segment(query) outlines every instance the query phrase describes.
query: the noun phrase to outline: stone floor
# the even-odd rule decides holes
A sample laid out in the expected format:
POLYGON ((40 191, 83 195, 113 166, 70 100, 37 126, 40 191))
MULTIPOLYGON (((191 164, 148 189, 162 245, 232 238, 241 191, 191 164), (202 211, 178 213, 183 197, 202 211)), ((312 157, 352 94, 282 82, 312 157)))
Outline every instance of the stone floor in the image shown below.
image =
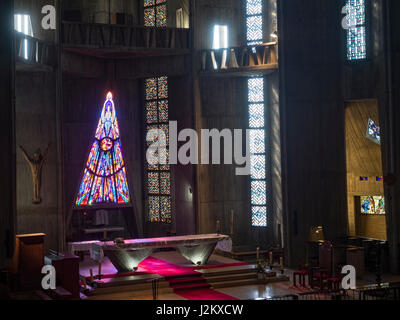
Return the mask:
MULTIPOLYGON (((292 287, 291 281, 286 281, 262 285, 251 285, 236 287, 220 288, 215 290, 241 300, 250 300, 263 299, 274 296, 278 296, 305 292, 292 287)), ((173 251, 167 252, 159 252, 152 255, 153 257, 164 260, 168 262, 182 266, 192 266, 192 264, 186 260, 177 252, 173 251)), ((151 292, 145 291, 137 291, 128 293, 117 293, 106 298, 110 299, 137 300, 153 300, 151 292)), ((239 261, 218 255, 212 255, 208 264, 226 264, 238 262, 239 261)), ((89 270, 92 266, 96 271, 97 265, 93 261, 85 260, 81 265, 81 273, 85 275, 89 275, 89 270)), ((179 295, 172 293, 161 293, 159 295, 159 300, 186 300, 179 295)), ((375 283, 375 275, 369 274, 361 280, 357 280, 357 286, 361 286, 375 283)), ((388 275, 382 275, 383 282, 400 282, 400 276, 388 275)), ((102 273, 115 272, 114 267, 106 260, 103 262, 102 273)), ((293 270, 285 269, 285 275, 292 279, 293 270)))

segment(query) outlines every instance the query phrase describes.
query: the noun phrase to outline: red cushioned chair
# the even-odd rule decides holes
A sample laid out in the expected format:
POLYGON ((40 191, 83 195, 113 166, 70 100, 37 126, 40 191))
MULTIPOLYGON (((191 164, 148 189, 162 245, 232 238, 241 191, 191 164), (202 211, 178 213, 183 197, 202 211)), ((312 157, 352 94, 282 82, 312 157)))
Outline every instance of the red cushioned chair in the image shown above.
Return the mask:
POLYGON ((342 269, 343 266, 339 265, 337 266, 336 275, 333 275, 327 279, 328 287, 329 290, 340 290, 341 283, 344 277, 344 274, 341 273, 342 269))
POLYGON ((320 268, 321 267, 315 267, 310 270, 309 275, 309 283, 311 288, 319 287, 321 291, 324 287, 324 282, 328 280, 330 277, 328 270, 320 268))
POLYGON ((295 288, 297 285, 297 278, 299 279, 299 283, 304 287, 306 286, 306 277, 309 277, 309 273, 310 271, 308 267, 306 266, 300 266, 298 270, 293 273, 293 284, 295 288))

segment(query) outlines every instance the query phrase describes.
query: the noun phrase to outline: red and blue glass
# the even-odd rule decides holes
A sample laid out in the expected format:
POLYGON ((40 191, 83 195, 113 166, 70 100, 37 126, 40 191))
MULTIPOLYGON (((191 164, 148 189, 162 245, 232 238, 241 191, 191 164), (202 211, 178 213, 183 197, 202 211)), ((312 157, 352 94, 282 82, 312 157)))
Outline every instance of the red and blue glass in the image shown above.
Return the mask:
POLYGON ((103 107, 95 135, 95 140, 92 146, 83 176, 76 201, 76 205, 80 207, 105 204, 127 204, 131 202, 130 197, 125 166, 123 158, 122 151, 119 128, 112 93, 109 92, 103 107))

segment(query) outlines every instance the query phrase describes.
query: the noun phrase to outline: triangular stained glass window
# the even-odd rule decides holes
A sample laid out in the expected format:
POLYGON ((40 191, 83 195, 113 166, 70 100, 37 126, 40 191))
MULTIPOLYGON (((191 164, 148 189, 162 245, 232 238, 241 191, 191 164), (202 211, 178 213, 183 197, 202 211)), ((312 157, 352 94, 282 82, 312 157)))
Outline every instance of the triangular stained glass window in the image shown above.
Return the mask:
POLYGON ((105 204, 129 204, 131 200, 127 181, 125 164, 123 159, 119 128, 112 94, 110 91, 104 104, 95 135, 95 140, 91 148, 76 201, 78 207, 105 204))

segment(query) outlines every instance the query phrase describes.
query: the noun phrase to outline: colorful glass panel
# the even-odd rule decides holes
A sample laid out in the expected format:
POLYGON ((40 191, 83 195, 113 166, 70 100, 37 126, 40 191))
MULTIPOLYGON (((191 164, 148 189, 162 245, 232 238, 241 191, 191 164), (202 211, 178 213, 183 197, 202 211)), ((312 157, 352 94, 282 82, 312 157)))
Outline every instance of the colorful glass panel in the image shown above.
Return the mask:
POLYGON ((158 104, 158 110, 159 122, 168 122, 169 118, 168 113, 168 100, 160 100, 158 104))
POLYGON ((246 5, 246 13, 247 15, 251 15, 262 14, 262 10, 263 8, 262 4, 262 0, 247 0, 246 5))
POLYGON ((157 99, 157 78, 150 78, 146 80, 146 100, 152 100, 157 99))
MULTIPOLYGON (((164 134, 166 139, 164 144, 160 144, 160 147, 165 147, 167 154, 167 163, 160 163, 159 158, 156 164, 151 164, 147 163, 146 167, 147 173, 148 207, 148 218, 150 222, 171 223, 171 199, 170 195, 171 189, 171 180, 170 165, 168 164, 169 152, 168 148, 169 144, 169 122, 168 99, 168 77, 163 77, 146 79, 146 135, 151 130, 159 130, 164 134)), ((159 141, 158 135, 146 144, 150 145, 159 141)), ((154 150, 154 156, 158 158, 158 150, 154 150)))
POLYGON ((144 0, 144 7, 152 6, 155 5, 155 0, 144 0))
POLYGON ((155 101, 151 101, 146 103, 146 121, 148 124, 157 123, 158 121, 157 106, 157 102, 155 101))
POLYGON ((361 213, 364 214, 383 215, 386 213, 385 210, 385 200, 384 196, 361 196, 361 213))
POLYGON ((368 124, 367 134, 367 138, 376 143, 380 145, 381 143, 380 127, 376 124, 373 120, 369 119, 368 124))
POLYGON ((108 93, 107 97, 102 110, 95 136, 95 140, 92 146, 83 176, 81 184, 76 201, 76 206, 88 206, 98 204, 126 204, 130 203, 130 198, 122 152, 119 128, 114 104, 112 94, 108 93))
POLYGON ((166 27, 167 25, 167 9, 166 0, 145 0, 144 5, 144 25, 147 27, 166 27))
POLYGON ((162 172, 160 175, 160 190, 162 194, 169 195, 170 193, 170 173, 168 172, 162 172))
POLYGON ((264 79, 262 78, 251 78, 249 79, 248 80, 248 100, 251 104, 252 103, 264 102, 264 79))
POLYGON ((263 128, 264 126, 265 121, 264 112, 264 104, 250 104, 249 109, 249 118, 250 118, 249 122, 250 128, 263 128))
POLYGON ((256 180, 265 179, 266 177, 266 166, 265 155, 254 155, 250 157, 251 169, 251 178, 256 180))
POLYGON ((264 181, 252 181, 251 184, 251 199, 252 205, 266 205, 266 182, 264 181))
POLYGON ((367 55, 366 34, 366 29, 365 25, 366 21, 366 11, 365 0, 348 0, 347 4, 348 8, 347 18, 349 19, 349 25, 351 26, 347 31, 347 60, 356 60, 365 59, 367 55))
POLYGON ((251 16, 247 18, 247 42, 261 40, 263 39, 263 20, 262 16, 251 16))
POLYGON ((154 7, 149 7, 151 8, 146 8, 144 11, 144 25, 147 27, 154 27, 155 25, 156 20, 155 9, 154 7))
POLYGON ((265 131, 262 129, 259 129, 255 130, 250 130, 250 152, 253 154, 258 154, 265 153, 265 131))
POLYGON ((262 227, 267 227, 267 211, 265 206, 253 206, 252 209, 252 224, 253 226, 262 227))
POLYGON ((166 27, 167 25, 167 6, 165 5, 160 5, 156 7, 156 26, 159 27, 166 27))
POLYGON ((158 79, 158 99, 167 99, 168 97, 168 82, 167 77, 161 77, 159 78, 158 79))
POLYGON ((90 152, 89 158, 86 165, 90 170, 90 171, 94 172, 96 170, 98 158, 99 156, 99 144, 97 140, 93 143, 93 144, 92 148, 90 152))
POLYGON ((171 199, 170 197, 162 196, 164 197, 160 197, 160 209, 161 222, 166 223, 171 223, 171 199))
POLYGON ((158 196, 151 196, 148 198, 149 208, 149 221, 152 222, 159 222, 160 220, 160 197, 158 196))
POLYGON ((148 192, 151 194, 158 194, 160 193, 159 178, 159 173, 157 172, 149 172, 148 175, 148 192))
MULTIPOLYGON (((250 188, 252 211, 252 226, 257 227, 266 227, 267 223, 266 170, 266 146, 265 123, 264 82, 263 77, 252 77, 248 79, 248 97, 249 123, 250 133, 249 131, 250 158, 251 188, 250 188)), ((255 46, 263 43, 263 0, 246 0, 246 33, 248 46, 255 46)), ((256 52, 255 47, 252 52, 256 52)))

